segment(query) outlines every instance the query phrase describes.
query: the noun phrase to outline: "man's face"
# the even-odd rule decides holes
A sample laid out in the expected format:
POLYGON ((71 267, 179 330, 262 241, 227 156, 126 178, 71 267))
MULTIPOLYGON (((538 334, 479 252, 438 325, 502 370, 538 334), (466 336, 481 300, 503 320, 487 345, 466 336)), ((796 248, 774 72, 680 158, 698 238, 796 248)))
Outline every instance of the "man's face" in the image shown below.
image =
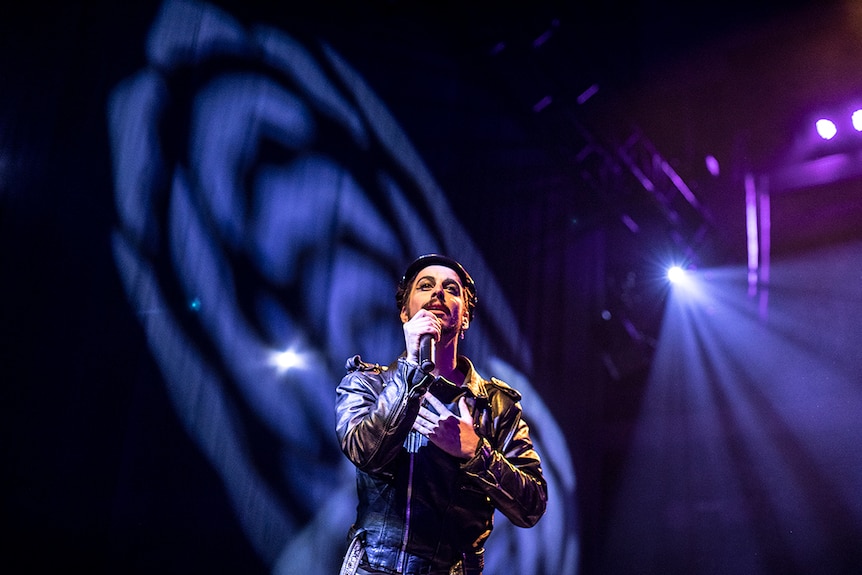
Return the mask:
POLYGON ((465 292, 458 274, 453 270, 445 266, 433 265, 420 270, 411 285, 405 308, 401 312, 401 321, 407 321, 419 310, 424 308, 432 312, 441 322, 442 334, 447 335, 455 334, 461 329, 467 329, 469 323, 464 299, 465 292))

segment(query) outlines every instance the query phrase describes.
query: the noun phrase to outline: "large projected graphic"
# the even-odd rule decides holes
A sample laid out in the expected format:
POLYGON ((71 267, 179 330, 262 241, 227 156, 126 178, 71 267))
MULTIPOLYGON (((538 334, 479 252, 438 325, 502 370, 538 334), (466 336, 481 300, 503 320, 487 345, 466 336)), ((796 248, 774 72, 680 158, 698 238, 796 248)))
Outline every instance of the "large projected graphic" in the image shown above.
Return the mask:
POLYGON ((480 372, 498 377, 525 392, 524 407, 543 461, 550 492, 549 511, 536 527, 526 531, 499 519, 489 546, 486 572, 567 575, 576 573, 579 553, 574 499, 575 477, 563 435, 528 380, 529 355, 509 307, 463 225, 457 223, 443 193, 389 113, 345 59, 324 43, 301 42, 273 26, 243 24, 226 12, 201 2, 167 1, 152 25, 146 48, 147 66, 115 88, 109 106, 118 223, 114 235, 114 256, 129 299, 140 320, 174 406, 189 433, 218 472, 249 541, 276 574, 337 572, 356 505, 353 468, 339 450, 334 433, 334 389, 344 372, 344 360, 358 353, 371 362, 389 363, 404 347, 393 291, 404 265, 420 253, 443 252, 462 260, 476 279, 481 301, 465 345, 480 372))

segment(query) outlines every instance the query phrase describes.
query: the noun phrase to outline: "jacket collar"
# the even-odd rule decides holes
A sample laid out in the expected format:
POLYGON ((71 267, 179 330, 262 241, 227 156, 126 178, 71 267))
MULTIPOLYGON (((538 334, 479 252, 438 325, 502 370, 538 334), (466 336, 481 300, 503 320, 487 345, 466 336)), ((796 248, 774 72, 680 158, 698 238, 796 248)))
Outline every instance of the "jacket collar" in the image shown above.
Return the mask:
POLYGON ((473 396, 479 398, 487 398, 487 394, 485 381, 475 369, 471 361, 465 356, 459 355, 457 361, 457 367, 465 374, 465 378, 462 387, 466 387, 473 396))

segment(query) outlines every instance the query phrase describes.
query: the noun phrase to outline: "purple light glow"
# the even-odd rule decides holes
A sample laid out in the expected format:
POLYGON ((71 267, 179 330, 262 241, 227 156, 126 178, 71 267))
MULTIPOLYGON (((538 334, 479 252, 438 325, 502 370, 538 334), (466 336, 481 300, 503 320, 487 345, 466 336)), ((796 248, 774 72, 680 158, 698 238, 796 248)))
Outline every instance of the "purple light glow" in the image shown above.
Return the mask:
POLYGON ((539 112, 552 103, 552 96, 545 96, 533 106, 533 113, 538 113, 539 112))
POLYGON ((720 165, 717 159, 713 155, 709 155, 705 157, 705 162, 707 169, 712 176, 716 177, 720 175, 720 165))
POLYGON ((857 109, 852 113, 851 117, 852 125, 856 131, 862 131, 862 109, 857 109))
POLYGON ((748 264, 749 273, 756 278, 759 260, 759 255, 758 253, 759 247, 757 220, 756 189, 753 175, 747 175, 745 179, 746 217, 748 264))
POLYGON ((824 118, 816 121, 815 125, 818 134, 825 140, 831 140, 837 133, 837 128, 834 122, 830 120, 824 118))

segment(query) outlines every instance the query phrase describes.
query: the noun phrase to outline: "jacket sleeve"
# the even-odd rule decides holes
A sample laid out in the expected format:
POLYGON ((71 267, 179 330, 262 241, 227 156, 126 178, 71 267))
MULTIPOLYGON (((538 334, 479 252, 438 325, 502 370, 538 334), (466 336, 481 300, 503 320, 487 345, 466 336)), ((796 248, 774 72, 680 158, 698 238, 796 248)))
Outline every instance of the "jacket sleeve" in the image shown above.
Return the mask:
POLYGON ((357 468, 370 473, 380 473, 398 454, 416 418, 422 398, 432 378, 424 374, 416 364, 401 358, 385 374, 355 371, 347 374, 336 389, 336 431, 342 451, 357 468))
POLYGON ((462 469, 473 478, 494 504, 514 525, 521 527, 531 527, 537 523, 544 513, 547 505, 547 485, 543 475, 539 456, 533 447, 527 423, 521 417, 522 412, 520 403, 510 402, 505 412, 497 416, 495 438, 481 438, 476 454, 462 465, 462 469), (497 443, 496 448, 491 442, 497 443))

